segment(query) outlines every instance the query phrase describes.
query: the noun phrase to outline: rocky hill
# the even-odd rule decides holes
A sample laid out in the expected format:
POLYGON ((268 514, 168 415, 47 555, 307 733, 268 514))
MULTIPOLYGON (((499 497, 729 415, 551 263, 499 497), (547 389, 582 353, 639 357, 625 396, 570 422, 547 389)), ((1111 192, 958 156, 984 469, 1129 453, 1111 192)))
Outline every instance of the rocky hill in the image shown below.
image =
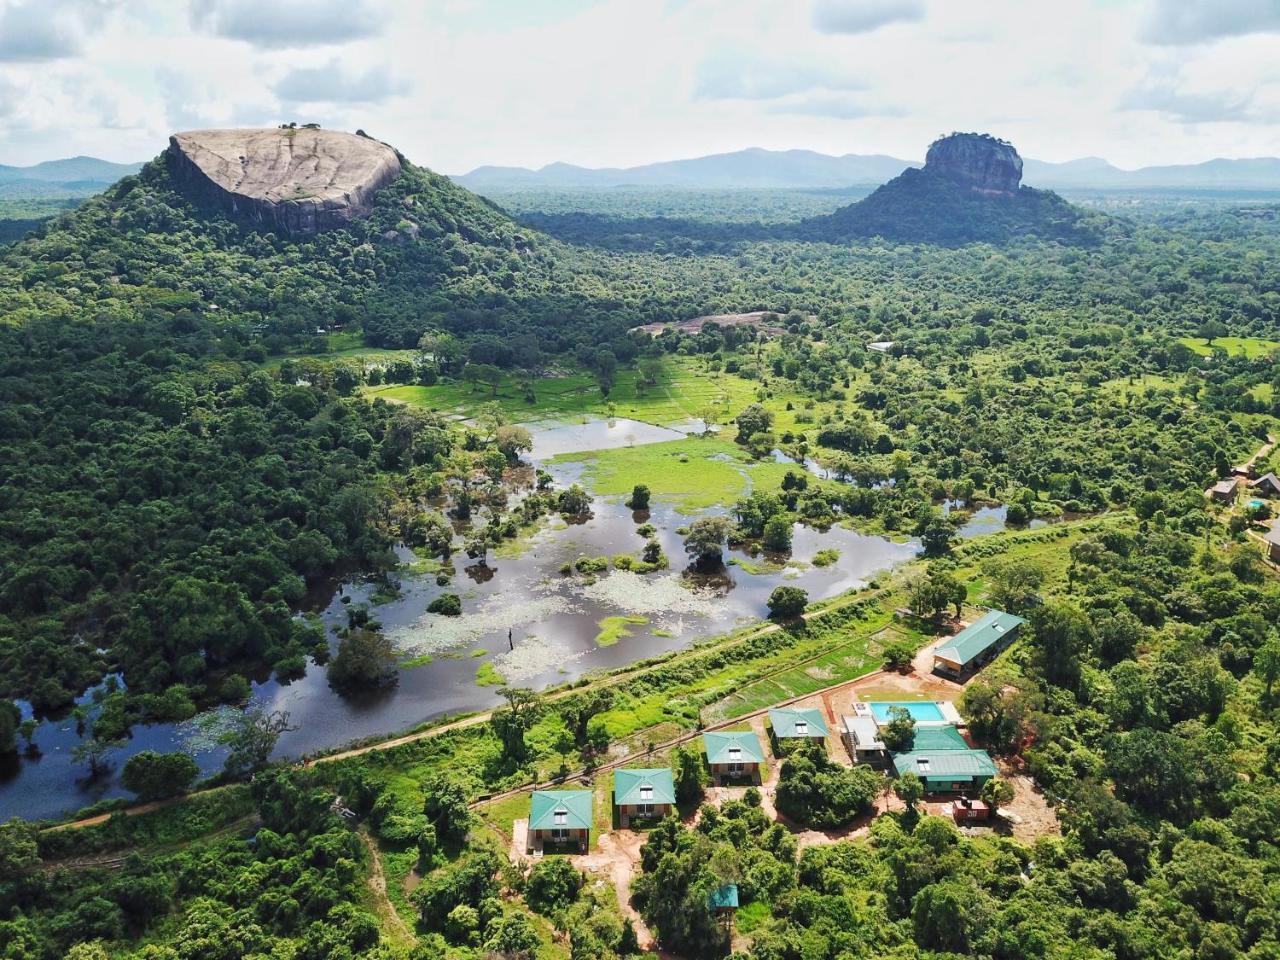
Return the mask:
POLYGON ((925 169, 944 177, 974 192, 989 196, 1014 196, 1019 188, 1023 167, 1022 159, 1011 144, 988 135, 972 134, 953 134, 933 142, 927 151, 925 169))
POLYGON ((375 192, 400 177, 401 163, 394 149, 365 136, 311 128, 191 130, 171 137, 166 159, 175 182, 190 199, 219 207, 236 218, 296 236, 310 236, 369 215, 375 192))
POLYGON ((1053 193, 1021 186, 1022 161, 1013 145, 985 134, 959 133, 942 138, 930 145, 923 169, 908 169, 861 201, 803 223, 802 232, 811 238, 837 241, 850 238, 880 236, 894 241, 951 244, 978 242, 1002 243, 1025 235, 1076 243, 1095 240, 1096 231, 1085 222, 1085 213, 1053 193))

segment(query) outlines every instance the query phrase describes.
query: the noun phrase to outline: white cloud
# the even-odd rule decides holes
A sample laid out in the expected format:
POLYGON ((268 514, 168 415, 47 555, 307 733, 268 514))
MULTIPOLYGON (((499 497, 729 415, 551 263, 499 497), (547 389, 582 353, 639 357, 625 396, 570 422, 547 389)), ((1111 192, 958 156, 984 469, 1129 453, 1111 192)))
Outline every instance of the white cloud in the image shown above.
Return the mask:
POLYGON ((352 71, 335 59, 320 66, 293 68, 274 84, 275 93, 283 100, 295 103, 376 103, 408 92, 409 87, 405 79, 394 76, 385 65, 376 65, 362 71, 352 71))
POLYGON ((218 36, 247 42, 255 46, 271 49, 296 48, 346 43, 380 33, 383 12, 368 0, 236 0, 193 0, 191 11, 192 22, 198 29, 218 36))
POLYGON ((0 5, 0 62, 41 62, 77 56, 81 51, 87 30, 101 23, 113 4, 102 0, 12 0, 0 5))
POLYGON ((870 32, 892 23, 919 21, 925 17, 925 0, 814 0, 812 14, 813 25, 819 32, 835 34, 856 34, 870 32))
POLYGON ((1143 35, 1149 42, 1166 45, 1186 45, 1257 33, 1280 32, 1280 3, 1275 0, 1154 0, 1144 27, 1143 35))
POLYGON ((787 98, 768 104, 769 113, 799 115, 848 120, 855 120, 873 117, 899 117, 907 113, 903 107, 887 104, 877 104, 860 97, 831 93, 816 93, 787 98))
MULTIPOLYGON (((759 146, 919 158, 932 138, 952 130, 985 130, 1012 140, 1025 157, 1059 161, 1093 153, 1122 166, 1280 153, 1280 68, 1274 35, 1248 33, 1175 48, 1145 41, 1154 0, 983 1, 980 22, 969 4, 953 2, 829 4, 823 14, 853 33, 817 30, 814 4, 755 0, 538 0, 432 0, 430 17, 418 0, 316 0, 300 15, 300 0, 133 0, 119 4, 42 0, 64 31, 63 56, 35 61, 33 41, 21 61, 0 61, 0 163, 24 163, 80 153, 133 161, 157 155, 175 129, 317 121, 329 129, 365 129, 433 169, 459 173, 484 163, 536 166, 558 160, 592 166, 620 166, 759 146)), ((2 19, 38 0, 0 0, 2 19)))
POLYGON ((725 99, 768 100, 820 88, 835 90, 863 90, 867 85, 865 80, 824 64, 814 62, 794 61, 742 53, 717 53, 703 62, 698 69, 695 96, 700 99, 725 99))
POLYGON ((1228 90, 1199 92, 1184 90, 1168 83, 1157 83, 1133 91, 1120 101, 1124 109, 1155 111, 1180 123, 1272 123, 1279 119, 1274 113, 1259 110, 1254 106, 1252 93, 1228 90))

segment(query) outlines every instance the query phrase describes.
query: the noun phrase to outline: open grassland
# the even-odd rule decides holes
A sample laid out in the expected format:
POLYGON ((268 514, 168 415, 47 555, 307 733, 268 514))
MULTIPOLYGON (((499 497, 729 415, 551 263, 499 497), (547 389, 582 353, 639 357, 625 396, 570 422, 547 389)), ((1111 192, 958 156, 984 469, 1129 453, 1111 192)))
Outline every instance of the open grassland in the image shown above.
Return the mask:
MULTIPOLYGON (((432 385, 385 384, 363 388, 363 395, 393 402, 414 404, 456 419, 471 419, 489 404, 495 404, 511 422, 570 421, 580 418, 624 417, 664 426, 708 419, 731 426, 732 419, 751 403, 762 403, 773 415, 775 433, 812 429, 827 419, 839 420, 849 401, 810 398, 792 389, 788 381, 770 377, 758 382, 715 369, 703 358, 664 357, 654 384, 645 384, 634 368, 619 368, 608 397, 603 396, 593 375, 582 370, 568 370, 529 380, 505 374, 495 387, 449 380, 432 385), (534 393, 532 403, 526 397, 526 386, 534 393)), ((852 379, 846 394, 855 394, 863 380, 852 379)))
POLYGON ((1196 353, 1203 356, 1209 356, 1217 349, 1223 350, 1231 356, 1243 356, 1249 360, 1267 356, 1280 349, 1280 341, 1266 339, 1242 337, 1220 337, 1210 341, 1203 338, 1185 337, 1178 341, 1196 353))
POLYGON ((581 462, 584 466, 583 479, 594 493, 605 496, 630 494, 635 484, 647 484, 653 496, 678 501, 682 510, 692 512, 720 504, 729 504, 754 488, 771 489, 779 486, 787 471, 800 469, 793 465, 755 460, 730 440, 708 436, 687 438, 660 443, 565 455, 554 458, 552 462, 581 462))
POLYGON ((533 403, 525 400, 525 380, 505 374, 496 387, 448 380, 431 386, 391 384, 365 388, 364 393, 369 397, 416 404, 447 415, 463 419, 475 416, 486 404, 496 403, 507 418, 514 422, 571 419, 577 417, 623 416, 660 425, 682 423, 709 414, 722 419, 731 417, 755 399, 755 387, 746 380, 707 371, 696 361, 682 358, 666 358, 654 384, 647 386, 634 368, 620 368, 608 397, 604 397, 594 377, 583 371, 571 371, 527 381, 534 395, 533 403))

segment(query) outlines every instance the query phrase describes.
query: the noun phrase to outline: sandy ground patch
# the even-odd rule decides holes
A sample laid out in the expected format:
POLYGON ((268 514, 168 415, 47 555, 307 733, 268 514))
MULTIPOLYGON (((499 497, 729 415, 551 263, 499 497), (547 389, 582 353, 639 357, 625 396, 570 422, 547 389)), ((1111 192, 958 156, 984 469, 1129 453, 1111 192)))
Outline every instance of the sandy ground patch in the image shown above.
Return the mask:
POLYGON ((997 766, 1001 776, 1013 786, 1015 793, 1014 799, 1002 809, 1011 810, 1017 817, 1019 822, 1011 824, 1011 833, 1018 840, 1029 843, 1042 836, 1056 836, 1061 834, 1061 827, 1054 809, 1050 807, 1045 796, 1037 787, 1018 762, 1005 759, 997 759, 997 766))
POLYGON ((599 837, 596 850, 586 854, 569 857, 574 866, 601 882, 612 884, 622 913, 632 921, 641 949, 654 952, 656 940, 630 901, 630 889, 633 877, 640 869, 640 850, 646 839, 645 833, 619 828, 599 837))

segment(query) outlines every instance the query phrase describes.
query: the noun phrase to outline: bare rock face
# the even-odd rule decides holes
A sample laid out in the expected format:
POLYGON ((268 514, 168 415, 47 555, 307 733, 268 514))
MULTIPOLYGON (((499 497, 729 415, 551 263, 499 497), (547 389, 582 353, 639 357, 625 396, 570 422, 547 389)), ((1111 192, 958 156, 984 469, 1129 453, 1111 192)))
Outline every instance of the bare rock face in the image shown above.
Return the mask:
POLYGON ((992 196, 1012 196, 1017 193, 1022 175, 1022 161, 1013 145, 985 134, 956 133, 933 142, 927 151, 925 170, 939 174, 977 193, 992 196))
POLYGON ((311 236, 369 214, 376 190, 396 180, 402 171, 398 157, 389 146, 365 137, 330 130, 265 128, 188 131, 171 136, 166 158, 176 183, 193 199, 218 205, 236 218, 297 237, 311 236))

